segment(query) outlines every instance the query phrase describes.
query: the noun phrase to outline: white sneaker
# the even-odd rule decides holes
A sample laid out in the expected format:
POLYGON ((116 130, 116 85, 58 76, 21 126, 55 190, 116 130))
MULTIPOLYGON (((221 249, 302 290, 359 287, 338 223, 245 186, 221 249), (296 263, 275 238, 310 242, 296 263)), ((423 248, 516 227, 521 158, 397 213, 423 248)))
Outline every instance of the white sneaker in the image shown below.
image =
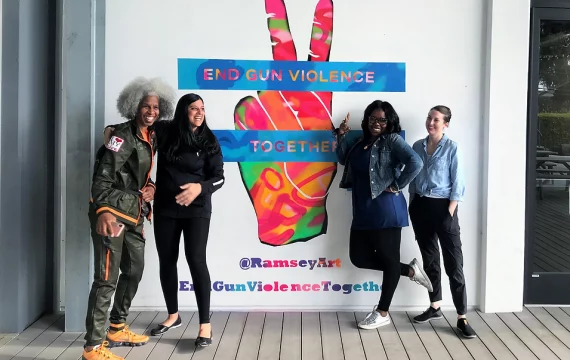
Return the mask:
POLYGON ((427 288, 429 292, 433 292, 433 287, 431 282, 422 268, 416 258, 414 258, 409 265, 411 266, 414 272, 414 276, 410 279, 418 284, 427 288))
POLYGON ((384 317, 377 311, 375 306, 372 312, 367 315, 363 320, 358 323, 358 327, 364 329, 369 330, 377 328, 386 325, 390 324, 390 317, 388 314, 384 317))

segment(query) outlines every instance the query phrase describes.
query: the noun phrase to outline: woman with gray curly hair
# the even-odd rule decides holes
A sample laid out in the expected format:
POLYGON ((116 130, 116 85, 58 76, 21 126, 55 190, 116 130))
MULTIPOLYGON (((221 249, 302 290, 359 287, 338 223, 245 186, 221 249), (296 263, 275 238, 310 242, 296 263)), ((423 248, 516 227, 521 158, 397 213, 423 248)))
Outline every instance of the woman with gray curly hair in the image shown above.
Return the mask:
POLYGON ((93 176, 89 214, 94 252, 94 279, 89 297, 86 321, 85 347, 82 359, 88 360, 107 359, 122 359, 107 349, 114 346, 138 346, 147 344, 149 337, 133 333, 125 323, 128 315, 130 305, 136 293, 143 273, 145 241, 143 233, 144 218, 150 219, 152 211, 150 203, 154 198, 155 186, 150 177, 157 141, 152 125, 162 118, 169 118, 173 115, 174 90, 160 79, 136 78, 123 89, 117 100, 118 112, 128 121, 115 126, 110 138, 97 152, 93 176), (114 292, 114 303, 110 315, 110 328, 105 332, 106 315, 114 292))

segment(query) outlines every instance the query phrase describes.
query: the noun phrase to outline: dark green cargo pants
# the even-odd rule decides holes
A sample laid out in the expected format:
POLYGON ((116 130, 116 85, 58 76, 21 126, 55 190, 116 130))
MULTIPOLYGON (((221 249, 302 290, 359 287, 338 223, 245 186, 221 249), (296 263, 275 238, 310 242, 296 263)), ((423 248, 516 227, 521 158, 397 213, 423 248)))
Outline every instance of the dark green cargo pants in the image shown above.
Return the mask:
POLYGON ((110 323, 115 324, 125 324, 132 300, 136 293, 143 273, 145 241, 143 234, 143 223, 136 226, 126 225, 119 237, 115 238, 103 237, 96 232, 97 216, 94 212, 90 210, 89 217, 91 225, 91 233, 94 249, 94 279, 89 296, 86 320, 86 346, 95 346, 101 344, 106 339, 106 331, 105 326, 107 314, 114 292, 114 303, 110 315, 110 323))

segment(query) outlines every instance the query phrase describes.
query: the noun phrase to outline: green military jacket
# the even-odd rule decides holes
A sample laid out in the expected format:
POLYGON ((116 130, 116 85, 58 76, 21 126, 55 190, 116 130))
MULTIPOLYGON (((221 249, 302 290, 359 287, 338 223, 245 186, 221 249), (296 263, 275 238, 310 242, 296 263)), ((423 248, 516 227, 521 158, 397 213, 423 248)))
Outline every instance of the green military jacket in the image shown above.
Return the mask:
POLYGON ((91 192, 91 206, 97 215, 108 212, 116 216, 119 221, 132 225, 136 225, 143 221, 145 214, 150 222, 152 210, 150 203, 145 203, 142 198, 141 190, 147 186, 155 186, 150 176, 157 142, 154 130, 149 127, 148 138, 144 137, 135 121, 129 121, 115 126, 114 130, 108 143, 100 148, 97 152, 95 161, 91 192))

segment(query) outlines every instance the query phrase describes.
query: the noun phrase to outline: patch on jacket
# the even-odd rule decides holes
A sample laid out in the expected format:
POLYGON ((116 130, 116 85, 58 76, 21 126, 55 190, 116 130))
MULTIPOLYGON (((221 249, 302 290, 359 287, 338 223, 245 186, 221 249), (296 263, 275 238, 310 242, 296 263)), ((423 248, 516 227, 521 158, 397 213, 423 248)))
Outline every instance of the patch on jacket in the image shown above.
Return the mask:
POLYGON ((125 140, 116 136, 112 136, 108 143, 106 144, 106 148, 115 152, 118 152, 125 140))

